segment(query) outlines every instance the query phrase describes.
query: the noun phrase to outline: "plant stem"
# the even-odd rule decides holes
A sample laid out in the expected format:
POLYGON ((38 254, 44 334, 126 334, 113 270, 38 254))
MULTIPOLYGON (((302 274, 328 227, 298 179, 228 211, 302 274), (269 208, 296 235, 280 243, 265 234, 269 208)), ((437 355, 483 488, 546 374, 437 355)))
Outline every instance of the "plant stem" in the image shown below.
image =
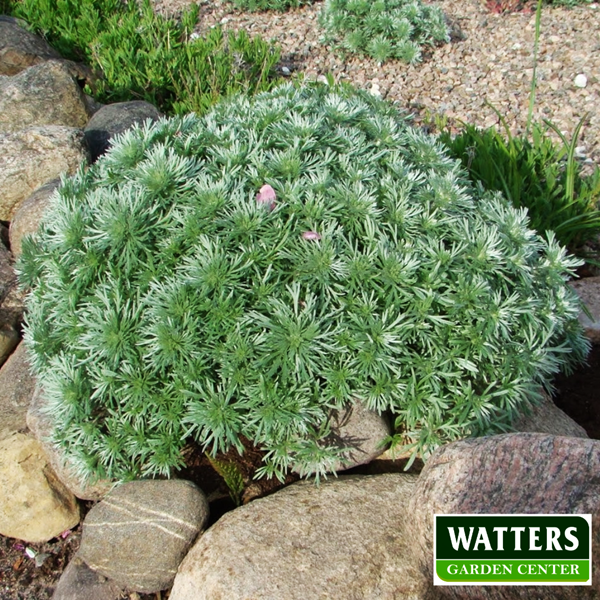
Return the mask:
POLYGON ((541 20, 542 6, 542 0, 538 0, 536 12, 535 33, 533 61, 533 73, 530 93, 528 114, 526 130, 526 137, 529 137, 535 102, 537 78, 537 67, 541 20))

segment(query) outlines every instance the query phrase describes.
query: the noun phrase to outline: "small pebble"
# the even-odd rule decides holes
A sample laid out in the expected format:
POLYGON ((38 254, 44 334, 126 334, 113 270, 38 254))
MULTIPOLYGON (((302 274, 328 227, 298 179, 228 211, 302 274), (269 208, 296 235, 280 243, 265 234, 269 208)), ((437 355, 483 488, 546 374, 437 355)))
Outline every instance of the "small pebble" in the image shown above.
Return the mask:
POLYGON ((290 69, 288 67, 284 66, 283 65, 282 69, 281 69, 284 76, 289 76, 291 73, 290 69))
POLYGON ((379 85, 375 83, 373 83, 369 91, 370 91, 371 96, 372 95, 379 98, 382 96, 379 85))
POLYGON ((45 553, 40 553, 35 556, 35 565, 38 569, 39 568, 43 565, 45 561, 50 555, 51 554, 45 553))
POLYGON ((586 75, 582 74, 578 74, 575 78, 574 83, 575 86, 581 88, 585 88, 587 84, 587 79, 586 75))

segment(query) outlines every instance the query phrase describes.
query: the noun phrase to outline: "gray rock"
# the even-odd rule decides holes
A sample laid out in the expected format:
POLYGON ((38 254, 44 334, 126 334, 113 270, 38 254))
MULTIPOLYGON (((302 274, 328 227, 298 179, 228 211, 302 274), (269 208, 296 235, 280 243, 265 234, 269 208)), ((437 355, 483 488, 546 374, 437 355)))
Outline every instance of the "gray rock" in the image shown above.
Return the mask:
POLYGON ((199 538, 180 566, 169 600, 214 600, 221 598, 231 600, 310 600, 333 599, 356 600, 424 600, 423 592, 427 585, 417 570, 411 543, 404 533, 406 521, 412 515, 404 509, 414 491, 416 476, 404 474, 386 474, 374 476, 344 476, 323 482, 317 487, 313 482, 303 481, 226 514, 199 538))
POLYGON ((19 26, 16 19, 2 18, 0 22, 0 75, 14 75, 29 67, 51 59, 57 59, 61 56, 42 38, 19 26))
POLYGON ((16 282, 6 295, 0 304, 0 366, 7 359, 17 346, 21 338, 19 331, 23 318, 25 293, 20 290, 16 282))
POLYGON ((10 290, 13 288, 17 281, 17 277, 12 265, 12 259, 11 254, 0 242, 0 305, 7 296, 10 290))
POLYGON ((77 525, 80 519, 79 510, 76 499, 60 482, 49 466, 40 444, 32 437, 18 433, 0 441, 0 534, 33 543, 42 543, 77 525))
POLYGON ((513 422, 513 427, 516 432, 544 433, 559 436, 588 438, 589 437, 584 429, 554 404, 551 398, 543 391, 543 402, 532 407, 530 412, 522 414, 517 420, 513 422))
POLYGON ((20 257, 22 240, 25 235, 35 234, 37 231, 42 218, 50 203, 50 199, 54 192, 58 187, 60 183, 60 178, 55 178, 37 189, 21 203, 16 211, 10 224, 9 233, 10 244, 11 250, 15 258, 20 257))
POLYGON ((122 596, 123 588, 114 582, 97 573, 89 568, 76 554, 63 572, 55 589, 52 600, 119 600, 122 596))
POLYGON ((94 570, 129 589, 150 593, 165 589, 171 586, 179 565, 193 542, 207 521, 209 509, 207 500, 201 490, 191 482, 180 480, 140 480, 123 484, 115 489, 91 509, 84 522, 79 556, 94 570))
MULTIPOLYGON (((334 411, 330 419, 331 433, 322 441, 323 445, 336 447, 344 450, 343 459, 333 465, 332 471, 341 471, 368 463, 385 452, 386 447, 383 442, 392 432, 392 427, 385 415, 380 415, 376 412, 367 409, 365 405, 358 401, 340 411, 334 411)), ((308 474, 295 470, 303 476, 308 474)))
POLYGON ((16 347, 20 339, 18 328, 22 315, 22 306, 18 306, 18 301, 19 294, 16 274, 12 265, 12 257, 10 252, 0 243, 0 366, 4 363, 16 347))
POLYGON ((144 101, 129 101, 106 105, 97 110, 85 128, 85 138, 91 153, 92 161, 94 161, 108 149, 110 140, 113 136, 126 130, 136 123, 142 123, 147 120, 156 121, 162 114, 151 104, 144 101))
POLYGON ((91 96, 86 94, 85 99, 89 115, 92 116, 105 105, 101 103, 96 100, 91 96))
MULTIPOLYGON (((516 433, 465 440, 445 445, 433 453, 419 477, 414 494, 406 510, 411 516, 409 527, 416 554, 420 553, 420 568, 428 581, 432 581, 433 549, 433 514, 523 513, 529 514, 592 514, 592 532, 600 532, 600 442, 595 440, 530 433, 516 433)), ((600 537, 595 533, 592 537, 593 586, 508 586, 494 587, 471 586, 443 587, 443 598, 487 600, 535 599, 540 600, 592 598, 600 593, 600 537)))
POLYGON ((83 92, 74 79, 68 66, 59 61, 52 60, 31 67, 12 77, 0 77, 0 131, 13 132, 32 126, 57 125, 84 128, 89 118, 83 92))
POLYGON ((20 342, 20 336, 15 326, 9 323, 0 321, 0 365, 3 365, 20 342))
POLYGON ((26 416, 35 388, 35 380, 31 373, 26 350, 24 343, 20 343, 16 350, 0 370, 0 441, 17 432, 27 429, 26 416))
POLYGON ((92 481, 84 480, 78 473, 62 448, 53 444, 50 439, 53 425, 51 419, 46 410, 46 404, 42 388, 36 387, 26 415, 26 422, 31 432, 41 445, 50 464, 59 479, 72 494, 81 499, 95 501, 102 499, 114 486, 114 481, 103 479, 92 481))
POLYGON ((64 173, 73 174, 88 157, 88 153, 83 141, 83 132, 79 129, 60 126, 47 126, 30 128, 13 133, 0 134, 0 208, 0 220, 10 221, 20 204, 38 188, 42 185, 64 173))
POLYGON ((582 311, 579 316, 579 320, 585 332, 586 337, 594 344, 600 344, 600 276, 595 277, 591 277, 569 282, 569 284, 576 292, 591 314, 592 319, 582 311))

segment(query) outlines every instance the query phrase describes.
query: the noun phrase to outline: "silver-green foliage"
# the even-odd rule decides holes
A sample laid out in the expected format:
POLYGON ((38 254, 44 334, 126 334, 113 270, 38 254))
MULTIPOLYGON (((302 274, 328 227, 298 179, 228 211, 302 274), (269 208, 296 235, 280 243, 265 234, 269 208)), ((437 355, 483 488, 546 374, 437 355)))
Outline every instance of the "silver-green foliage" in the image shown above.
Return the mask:
POLYGON ((235 446, 242 452, 241 434, 267 452, 260 474, 282 476, 290 467, 322 475, 339 457, 339 449, 323 446, 330 411, 360 400, 373 410, 393 412, 398 433, 394 441, 411 441, 424 453, 447 441, 504 428, 560 367, 580 361, 588 350, 577 321, 578 301, 565 282, 576 262, 549 236, 545 240, 529 229, 526 211, 512 208, 502 197, 473 191, 464 172, 435 139, 409 127, 391 106, 346 88, 285 86, 249 99, 242 96, 217 106, 208 115, 167 119, 121 134, 106 157, 62 183, 37 237, 25 240, 19 269, 23 285, 30 288, 25 339, 54 423, 53 440, 67 451, 83 474, 124 478, 171 473, 182 462, 180 450, 191 435, 213 454, 235 446), (267 184, 277 197, 260 202, 256 195, 267 184))
POLYGON ((234 5, 238 8, 252 12, 257 11, 275 10, 276 11, 285 11, 291 8, 296 8, 303 5, 311 4, 313 0, 232 0, 234 5))
POLYGON ((421 56, 421 45, 433 45, 450 41, 449 30, 442 10, 438 7, 426 5, 419 0, 326 0, 320 16, 320 23, 324 28, 326 33, 325 40, 347 51, 368 54, 380 62, 395 58, 411 63, 419 60, 421 56))

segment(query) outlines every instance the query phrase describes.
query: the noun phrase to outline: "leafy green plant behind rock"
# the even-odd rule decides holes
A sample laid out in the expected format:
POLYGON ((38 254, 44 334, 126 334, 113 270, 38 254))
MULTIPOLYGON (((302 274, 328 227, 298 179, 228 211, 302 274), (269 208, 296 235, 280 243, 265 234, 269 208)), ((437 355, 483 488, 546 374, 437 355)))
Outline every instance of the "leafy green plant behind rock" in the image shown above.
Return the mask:
POLYGON ((264 11, 268 10, 283 11, 305 5, 312 4, 312 0, 232 0, 234 5, 238 8, 249 11, 264 11))
POLYGON ((326 0, 319 18, 320 23, 325 30, 325 41, 347 52, 366 54, 381 62, 391 59, 399 59, 410 63, 418 61, 421 56, 421 48, 424 44, 430 46, 450 41, 449 32, 443 12, 437 7, 425 5, 419 0, 326 0))
POLYGON ((600 235, 600 211, 597 204, 600 199, 600 170, 596 167, 590 176, 582 176, 581 167, 574 155, 583 119, 577 127, 570 143, 550 122, 545 128, 538 124, 533 127, 531 138, 525 135, 513 137, 507 128, 504 136, 493 128, 481 129, 467 124, 455 137, 447 128, 442 133, 440 138, 452 155, 461 160, 473 182, 482 185, 485 189, 501 191, 517 208, 527 208, 531 226, 542 235, 549 231, 554 232, 558 241, 576 253, 582 252, 582 245, 600 235), (562 137, 562 144, 556 144, 547 136, 550 128, 562 137))
POLYGON ((194 4, 182 14, 179 22, 154 13, 150 0, 124 2, 120 0, 20 0, 13 12, 31 24, 33 29, 42 33, 63 56, 88 63, 102 75, 93 92, 97 99, 106 102, 143 99, 153 103, 166 113, 204 112, 222 96, 241 91, 254 92, 269 89, 274 82, 274 67, 279 59, 279 50, 258 38, 250 39, 244 31, 225 35, 220 28, 211 29, 203 38, 192 35, 200 9, 194 4))
POLYGON ((545 240, 529 229, 526 211, 513 209, 499 194, 479 193, 468 185, 465 171, 436 140, 409 126, 390 105, 346 88, 285 86, 251 99, 241 96, 220 104, 204 117, 171 118, 125 132, 96 164, 62 183, 37 238, 25 238, 19 270, 22 285, 28 287, 25 339, 54 424, 53 439, 73 458, 82 474, 123 478, 168 474, 181 465, 184 441, 192 436, 212 455, 234 447, 243 452, 242 435, 267 453, 258 475, 283 477, 289 468, 322 476, 339 459, 340 448, 324 446, 331 411, 359 401, 375 411, 391 411, 396 418, 395 444, 410 443, 425 454, 446 441, 507 428, 513 415, 537 398, 538 390, 558 370, 583 360, 588 348, 578 323, 578 299, 565 281, 577 263, 550 235, 545 240))
POLYGON ((207 454, 207 457, 211 465, 215 470, 223 479, 229 490, 230 497, 237 507, 242 504, 242 498, 245 486, 243 477, 239 469, 234 463, 228 462, 214 458, 207 454))

